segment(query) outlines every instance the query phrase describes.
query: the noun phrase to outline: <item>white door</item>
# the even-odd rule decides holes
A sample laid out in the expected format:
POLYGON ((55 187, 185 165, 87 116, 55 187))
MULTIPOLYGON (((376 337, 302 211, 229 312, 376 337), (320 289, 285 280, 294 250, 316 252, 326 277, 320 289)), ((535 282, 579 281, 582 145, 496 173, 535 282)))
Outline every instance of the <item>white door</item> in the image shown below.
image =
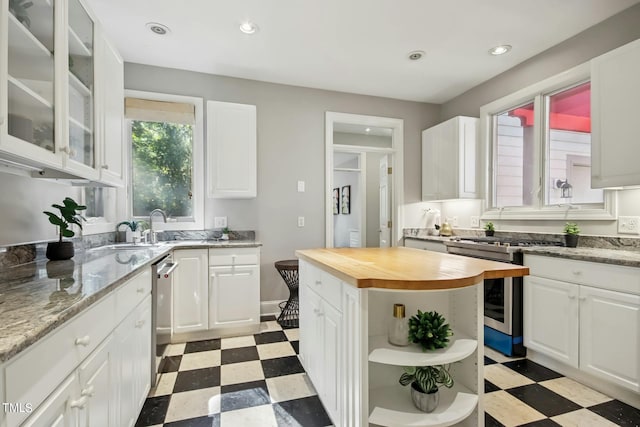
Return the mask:
POLYGON ((391 228, 389 227, 391 219, 390 210, 390 199, 389 188, 390 190, 388 169, 389 161, 389 156, 385 155, 380 159, 379 178, 379 185, 380 223, 380 232, 379 247, 391 247, 391 228))
POLYGON ((260 298, 259 271, 257 265, 233 267, 210 267, 209 329, 256 325, 260 322, 260 298))
POLYGON ((174 287, 173 298, 173 333, 180 333, 208 330, 208 251, 204 249, 189 249, 174 251, 174 259, 180 265, 174 272, 173 283, 174 287))
POLYGON ((113 361, 112 339, 111 336, 91 354, 79 368, 79 373, 81 388, 81 396, 89 398, 85 407, 80 413, 79 427, 83 427, 117 427, 115 408, 116 400, 112 397, 113 393, 115 373, 115 365, 113 361))
POLYGON ((524 280, 524 343, 526 347, 547 355, 577 368, 578 364, 578 306, 577 299, 579 285, 533 276, 526 276, 524 280))
POLYGON ((52 393, 38 408, 37 412, 32 415, 23 425, 25 427, 76 427, 78 420, 78 411, 86 405, 86 397, 80 398, 78 379, 74 372, 57 388, 52 393))
POLYGON ((640 391, 640 296, 605 290, 584 286, 580 286, 580 369, 607 379, 637 392, 640 391))

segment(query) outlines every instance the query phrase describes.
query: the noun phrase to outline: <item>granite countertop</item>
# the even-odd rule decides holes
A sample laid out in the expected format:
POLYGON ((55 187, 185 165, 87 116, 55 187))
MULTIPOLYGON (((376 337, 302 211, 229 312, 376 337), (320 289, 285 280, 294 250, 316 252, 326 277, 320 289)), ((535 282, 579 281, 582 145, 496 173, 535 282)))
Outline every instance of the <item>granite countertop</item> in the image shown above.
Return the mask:
POLYGON ((451 240, 451 236, 441 236, 429 235, 423 234, 425 235, 415 236, 404 236, 405 239, 412 239, 417 240, 428 241, 443 242, 451 240))
POLYGON ((591 248, 575 248, 561 247, 541 246, 539 247, 526 247, 522 249, 523 253, 547 256, 559 257, 568 259, 602 263, 634 267, 640 267, 640 252, 636 251, 632 251, 615 249, 591 248))
POLYGON ((142 268, 147 267, 174 249, 260 247, 261 243, 254 241, 216 241, 208 240, 163 242, 154 246, 141 245, 134 249, 129 245, 125 248, 112 245, 87 250, 66 261, 36 261, 0 271, 0 317, 2 321, 0 328, 0 363, 7 361, 109 293, 139 272, 142 268))

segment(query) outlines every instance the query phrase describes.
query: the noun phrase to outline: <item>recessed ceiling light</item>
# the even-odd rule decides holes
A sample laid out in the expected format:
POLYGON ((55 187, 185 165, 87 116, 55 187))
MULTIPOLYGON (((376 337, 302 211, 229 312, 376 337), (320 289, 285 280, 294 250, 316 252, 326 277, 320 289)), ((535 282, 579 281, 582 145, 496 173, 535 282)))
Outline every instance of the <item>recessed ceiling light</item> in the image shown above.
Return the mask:
POLYGON ((254 23, 250 21, 244 21, 246 22, 241 23, 239 28, 243 33, 248 34, 253 34, 257 32, 258 28, 258 26, 254 23))
POLYGON ((146 28, 147 28, 155 34, 160 35, 165 35, 170 33, 171 32, 170 28, 163 24, 152 22, 150 22, 146 24, 146 28))
POLYGON ((367 133, 371 131, 371 128, 367 128, 366 127, 365 132, 367 132, 367 133))
POLYGON ((411 60, 415 61, 421 59, 424 55, 425 53, 426 52, 417 50, 418 51, 413 51, 408 54, 408 58, 411 60))
POLYGON ((488 51, 492 55, 500 55, 504 54, 508 52, 512 49, 512 45, 501 45, 493 48, 488 51))

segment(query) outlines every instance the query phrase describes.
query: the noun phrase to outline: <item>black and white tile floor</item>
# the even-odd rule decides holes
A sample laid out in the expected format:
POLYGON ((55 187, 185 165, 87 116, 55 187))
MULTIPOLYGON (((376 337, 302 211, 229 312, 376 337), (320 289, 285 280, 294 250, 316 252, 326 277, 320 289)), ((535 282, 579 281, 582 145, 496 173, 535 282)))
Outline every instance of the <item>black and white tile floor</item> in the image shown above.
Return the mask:
MULTIPOLYGON (((170 346, 171 360, 156 389, 152 390, 135 426, 174 427, 267 427, 272 426, 303 427, 330 426, 331 422, 296 356, 298 352, 298 329, 282 329, 272 317, 262 318, 261 332, 257 335, 192 342, 170 346)), ((612 399, 526 359, 513 360, 486 348, 485 371, 485 393, 486 426, 626 426, 640 426, 640 410, 634 408, 612 399)))

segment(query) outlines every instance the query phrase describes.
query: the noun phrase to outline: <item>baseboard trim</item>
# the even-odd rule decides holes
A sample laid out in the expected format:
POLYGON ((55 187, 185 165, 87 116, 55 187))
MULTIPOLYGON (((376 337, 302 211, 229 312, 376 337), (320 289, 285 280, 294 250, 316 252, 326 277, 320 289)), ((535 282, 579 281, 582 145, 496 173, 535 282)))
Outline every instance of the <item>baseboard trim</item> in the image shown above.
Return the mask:
POLYGON ((278 300, 274 301, 260 301, 260 312, 261 316, 273 315, 278 316, 281 311, 279 304, 283 301, 278 300))

